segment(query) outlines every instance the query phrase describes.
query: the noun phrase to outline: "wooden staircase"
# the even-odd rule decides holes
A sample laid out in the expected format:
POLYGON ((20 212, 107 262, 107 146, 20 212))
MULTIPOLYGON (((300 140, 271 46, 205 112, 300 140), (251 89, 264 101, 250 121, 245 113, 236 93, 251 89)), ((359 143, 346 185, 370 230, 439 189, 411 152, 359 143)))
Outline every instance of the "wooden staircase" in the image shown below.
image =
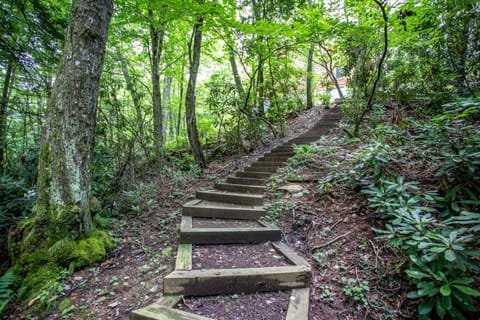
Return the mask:
POLYGON ((286 317, 287 320, 308 320, 309 309, 311 268, 307 261, 297 254, 281 241, 281 229, 257 220, 267 213, 263 207, 265 183, 294 153, 293 145, 307 144, 317 140, 331 129, 340 118, 339 109, 330 109, 316 125, 307 132, 275 148, 241 171, 237 171, 234 176, 227 177, 224 182, 216 183, 212 190, 200 190, 196 192, 196 199, 183 205, 179 245, 177 253, 175 270, 164 278, 164 297, 149 306, 133 311, 130 316, 130 320, 202 320, 213 320, 208 318, 173 308, 184 296, 204 296, 228 294, 265 292, 270 291, 291 290, 291 296, 286 317), (255 244, 257 243, 270 243, 274 250, 285 259, 288 265, 250 268, 195 269, 192 263, 193 245, 238 244, 255 244), (195 225, 195 221, 206 218, 213 224, 207 226, 195 225), (242 221, 249 222, 249 227, 236 224, 229 225, 229 221, 242 221), (221 221, 221 228, 215 225, 215 221, 221 221), (252 225, 249 221, 255 221, 252 225))

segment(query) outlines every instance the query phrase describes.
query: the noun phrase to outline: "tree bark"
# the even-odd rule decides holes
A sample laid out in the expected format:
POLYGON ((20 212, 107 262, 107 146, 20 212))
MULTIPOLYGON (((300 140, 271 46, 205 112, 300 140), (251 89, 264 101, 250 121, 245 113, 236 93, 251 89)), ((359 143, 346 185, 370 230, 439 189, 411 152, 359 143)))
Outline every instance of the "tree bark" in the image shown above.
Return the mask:
POLYGON ((306 86, 306 108, 308 109, 313 107, 313 92, 312 88, 313 68, 313 56, 314 52, 313 48, 313 44, 310 44, 310 47, 308 51, 307 69, 306 86))
POLYGON ((113 0, 73 0, 70 24, 67 31, 65 44, 56 79, 47 107, 47 117, 42 140, 39 163, 39 175, 37 187, 38 194, 34 230, 37 246, 64 237, 75 239, 88 235, 93 229, 92 219, 89 206, 92 162, 95 138, 97 99, 105 52, 109 23, 113 9, 113 0))
POLYGON ((164 151, 163 148, 164 143, 163 126, 163 115, 161 94, 160 81, 160 73, 159 69, 163 46, 165 31, 155 26, 153 11, 149 10, 149 18, 151 19, 150 26, 151 48, 151 58, 152 80, 152 102, 153 108, 154 130, 154 138, 155 158, 158 165, 163 162, 164 151))
POLYGON ((188 136, 191 149, 196 162, 200 167, 204 167, 206 163, 199 139, 198 131, 196 123, 196 83, 200 61, 201 51, 202 33, 203 19, 201 16, 197 21, 193 28, 192 34, 189 45, 189 72, 190 74, 187 88, 185 104, 186 108, 186 120, 188 136))
POLYGON ((0 172, 3 172, 4 167, 6 159, 7 139, 7 114, 9 101, 10 91, 10 86, 12 82, 13 67, 13 63, 9 62, 7 66, 0 104, 0 172))
POLYGON ((164 112, 164 128, 163 126, 164 137, 164 139, 167 134, 172 135, 173 135, 173 128, 174 126, 171 120, 172 117, 170 111, 171 113, 170 103, 171 105, 171 88, 173 79, 170 75, 165 77, 164 92, 163 106, 164 112))

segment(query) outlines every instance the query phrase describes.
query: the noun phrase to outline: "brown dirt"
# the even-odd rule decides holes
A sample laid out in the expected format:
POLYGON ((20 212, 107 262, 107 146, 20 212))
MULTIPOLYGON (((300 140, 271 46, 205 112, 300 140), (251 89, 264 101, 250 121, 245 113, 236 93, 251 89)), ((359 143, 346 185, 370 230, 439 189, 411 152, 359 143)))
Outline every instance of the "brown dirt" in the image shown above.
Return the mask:
POLYGON ((282 254, 276 251, 270 243, 260 243, 262 244, 234 245, 197 245, 193 247, 192 258, 192 264, 194 269, 217 269, 226 268, 230 269, 239 268, 252 268, 265 267, 286 266, 290 264, 282 254))
POLYGON ((199 218, 192 218, 192 224, 193 228, 251 228, 262 227, 257 221, 246 220, 226 219, 221 219, 199 218))
POLYGON ((177 308, 185 311, 219 320, 281 320, 285 319, 290 299, 291 292, 286 291, 274 292, 251 294, 240 294, 219 296, 186 298, 185 301, 178 305, 177 308))
MULTIPOLYGON (((4 318, 13 320, 22 319, 103 319, 127 320, 131 311, 151 304, 162 296, 164 276, 171 272, 174 267, 174 253, 178 238, 177 226, 180 222, 180 213, 182 205, 188 201, 194 199, 195 192, 200 188, 212 188, 212 181, 223 178, 248 165, 264 153, 285 141, 307 130, 317 122, 324 110, 317 108, 312 108, 289 120, 282 138, 274 141, 270 136, 263 139, 263 145, 259 146, 250 154, 230 155, 209 164, 200 180, 192 176, 172 177, 159 176, 143 183, 151 183, 155 186, 157 195, 153 205, 137 213, 129 213, 123 212, 114 220, 111 232, 117 243, 116 248, 109 253, 107 259, 100 265, 75 272, 63 281, 64 291, 50 295, 46 300, 53 310, 49 316, 41 317, 33 312, 35 304, 12 306, 4 318), (71 299, 76 308, 64 316, 54 306, 66 299, 71 299)), ((244 307, 249 310, 254 308, 257 303, 244 307)), ((254 316, 250 319, 262 319, 254 316)))

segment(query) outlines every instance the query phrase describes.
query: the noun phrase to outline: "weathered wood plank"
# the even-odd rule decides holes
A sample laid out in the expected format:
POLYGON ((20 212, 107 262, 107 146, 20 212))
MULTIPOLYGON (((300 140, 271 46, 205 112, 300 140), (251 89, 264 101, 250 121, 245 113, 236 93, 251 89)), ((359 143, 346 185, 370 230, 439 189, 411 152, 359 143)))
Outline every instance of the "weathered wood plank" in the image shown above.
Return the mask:
POLYGON ((286 259, 295 265, 304 265, 310 267, 309 263, 302 257, 295 252, 289 247, 284 243, 280 242, 274 242, 272 244, 277 251, 286 257, 286 259))
POLYGON ((213 320, 213 319, 197 315, 183 311, 170 308, 163 306, 155 306, 151 305, 144 308, 137 310, 133 311, 130 315, 130 320, 213 320))
POLYGON ((196 191, 196 198, 208 201, 218 202, 222 202, 235 204, 248 205, 263 205, 263 195, 237 193, 212 190, 208 191, 196 191))
POLYGON ((310 292, 309 288, 303 288, 301 289, 296 289, 292 290, 292 294, 288 308, 287 314, 285 320, 309 320, 309 306, 310 292))
POLYGON ((193 220, 191 216, 188 216, 184 215, 183 217, 182 215, 181 225, 181 229, 186 228, 192 228, 193 222, 193 220))
POLYGON ((180 294, 197 296, 236 293, 240 292, 247 293, 288 289, 300 288, 308 286, 311 275, 309 266, 284 266, 282 267, 250 268, 228 269, 217 269, 182 271, 175 271, 168 275, 164 279, 164 294, 180 294))
POLYGON ((181 229, 179 243, 206 244, 221 244, 244 243, 258 243, 270 241, 277 241, 281 240, 281 230, 277 228, 260 227, 256 228, 187 228, 181 229))
POLYGON ((263 172, 274 173, 278 170, 277 169, 276 167, 262 166, 250 166, 252 167, 247 167, 243 169, 247 172, 263 172))
POLYGON ((192 268, 192 244, 190 243, 183 243, 185 244, 180 244, 178 247, 176 261, 175 269, 178 270, 191 270, 192 268))
POLYGON ((213 204, 204 203, 193 206, 186 204, 183 207, 183 216, 202 217, 220 218, 231 219, 244 219, 255 220, 266 214, 265 208, 257 207, 234 207, 222 206, 218 204, 213 204))
POLYGON ((173 307, 181 300, 182 296, 180 295, 167 295, 162 297, 153 303, 154 307, 155 306, 173 307))
POLYGON ((265 191, 265 187, 263 186, 247 185, 240 184, 222 183, 215 183, 214 188, 214 189, 222 191, 227 191, 231 192, 244 193, 259 194, 263 194, 265 191))
POLYGON ((263 186, 266 182, 266 180, 264 179, 252 178, 242 177, 238 177, 229 176, 226 180, 227 183, 236 184, 248 185, 259 186, 263 186))
POLYGON ((252 172, 238 171, 234 174, 238 177, 249 178, 265 179, 269 178, 272 174, 273 173, 263 172, 252 172))

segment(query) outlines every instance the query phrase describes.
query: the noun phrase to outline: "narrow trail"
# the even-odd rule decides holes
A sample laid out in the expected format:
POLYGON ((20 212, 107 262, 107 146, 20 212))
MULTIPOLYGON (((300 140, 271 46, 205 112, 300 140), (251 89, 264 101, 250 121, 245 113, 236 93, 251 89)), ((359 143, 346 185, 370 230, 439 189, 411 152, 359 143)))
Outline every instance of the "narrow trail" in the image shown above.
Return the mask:
POLYGON ((212 190, 197 190, 196 199, 183 205, 179 245, 176 259, 175 270, 164 278, 164 296, 153 304, 132 312, 130 316, 131 320, 205 320, 212 319, 174 308, 185 296, 206 296, 226 294, 243 294, 284 290, 291 290, 286 320, 309 320, 309 312, 311 268, 308 262, 281 241, 282 236, 280 228, 258 221, 267 211, 263 208, 265 187, 268 178, 274 174, 294 154, 293 145, 307 144, 317 140, 336 124, 341 116, 339 108, 334 108, 328 112, 307 132, 286 142, 267 153, 247 167, 226 178, 223 182, 215 183, 212 190), (227 257, 226 261, 215 261, 210 257, 200 261, 194 260, 203 252, 208 251, 202 245, 221 247, 227 257), (274 251, 273 263, 267 259, 249 264, 248 256, 263 257, 267 256, 274 251), (239 243, 247 246, 247 256, 237 256, 239 243), (269 249, 265 253, 261 251, 266 245, 269 249))

